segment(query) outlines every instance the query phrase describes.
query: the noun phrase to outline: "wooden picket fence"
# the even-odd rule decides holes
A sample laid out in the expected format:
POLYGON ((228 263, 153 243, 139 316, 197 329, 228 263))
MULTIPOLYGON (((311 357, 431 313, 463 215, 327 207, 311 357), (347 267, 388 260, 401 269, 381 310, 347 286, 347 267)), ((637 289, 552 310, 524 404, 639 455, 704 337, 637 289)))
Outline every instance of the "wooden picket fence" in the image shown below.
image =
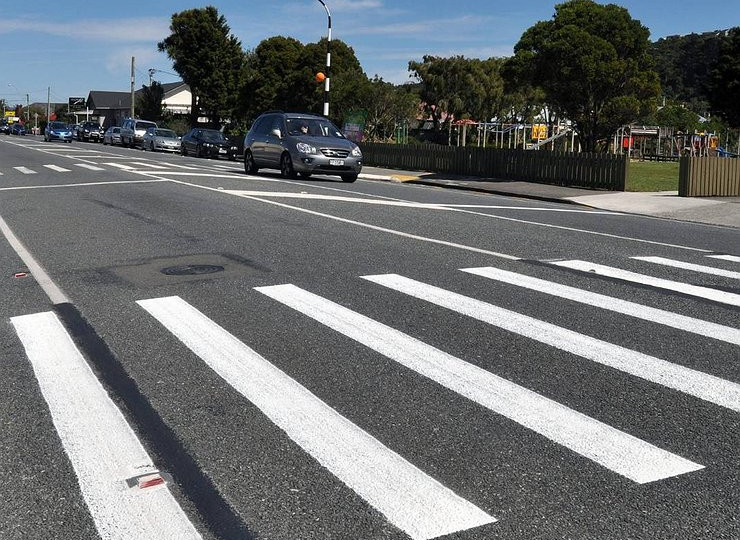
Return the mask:
POLYGON ((679 172, 679 196, 688 197, 717 196, 740 196, 740 159, 736 158, 716 157, 697 157, 685 156, 680 159, 679 172))
POLYGON ((624 191, 628 172, 628 157, 623 155, 559 152, 512 149, 443 146, 437 145, 399 145, 379 143, 360 143, 365 165, 410 170, 425 171, 505 180, 520 181, 607 190, 624 191))

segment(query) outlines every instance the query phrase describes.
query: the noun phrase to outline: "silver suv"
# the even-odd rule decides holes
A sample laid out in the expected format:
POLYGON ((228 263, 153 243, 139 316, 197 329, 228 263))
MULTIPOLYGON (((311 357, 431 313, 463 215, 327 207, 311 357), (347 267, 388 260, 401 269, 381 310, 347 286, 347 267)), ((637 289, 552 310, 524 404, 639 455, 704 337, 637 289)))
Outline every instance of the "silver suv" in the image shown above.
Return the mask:
POLYGON ((134 148, 142 143, 143 137, 147 129, 158 127, 156 123, 149 121, 127 118, 122 124, 120 132, 120 138, 122 146, 126 147, 126 146, 134 148))
POLYGON ((339 175, 344 182, 355 182, 362 167, 362 154, 356 144, 349 140, 326 118, 314 115, 276 112, 269 112, 262 115, 256 120, 244 140, 244 154, 245 170, 247 174, 256 174, 260 168, 268 168, 279 169, 284 178, 294 178, 298 175, 307 178, 314 174, 339 175))

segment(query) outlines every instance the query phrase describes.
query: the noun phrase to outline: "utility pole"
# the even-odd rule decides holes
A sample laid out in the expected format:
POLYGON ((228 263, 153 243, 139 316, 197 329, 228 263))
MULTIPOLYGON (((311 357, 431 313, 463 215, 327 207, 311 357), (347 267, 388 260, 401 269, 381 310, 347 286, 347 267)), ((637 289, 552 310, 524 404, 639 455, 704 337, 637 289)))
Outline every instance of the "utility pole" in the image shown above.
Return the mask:
POLYGON ((132 56, 131 63, 131 98, 130 117, 135 119, 135 57, 132 56))
POLYGON ((50 116, 50 87, 47 87, 47 114, 46 112, 47 123, 48 123, 50 116))
POLYGON ((332 26, 331 25, 331 14, 328 7, 323 0, 318 0, 325 10, 327 15, 328 22, 327 45, 325 82, 324 97, 324 105, 323 112, 324 116, 328 118, 329 114, 329 104, 330 82, 331 51, 330 49, 331 45, 332 26))
POLYGON ((26 123, 29 124, 30 122, 30 102, 29 95, 27 92, 26 97, 27 104, 26 109, 26 123))

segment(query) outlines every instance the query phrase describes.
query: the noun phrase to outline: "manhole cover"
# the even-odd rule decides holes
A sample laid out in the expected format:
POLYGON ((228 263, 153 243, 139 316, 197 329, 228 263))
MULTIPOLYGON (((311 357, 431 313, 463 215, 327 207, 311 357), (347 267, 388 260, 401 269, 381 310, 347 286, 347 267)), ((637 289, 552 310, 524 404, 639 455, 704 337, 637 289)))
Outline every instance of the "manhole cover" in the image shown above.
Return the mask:
POLYGON ((197 264, 193 264, 191 265, 180 265, 168 267, 161 269, 160 272, 166 275, 171 276, 203 275, 216 273, 224 271, 224 267, 219 265, 197 264))

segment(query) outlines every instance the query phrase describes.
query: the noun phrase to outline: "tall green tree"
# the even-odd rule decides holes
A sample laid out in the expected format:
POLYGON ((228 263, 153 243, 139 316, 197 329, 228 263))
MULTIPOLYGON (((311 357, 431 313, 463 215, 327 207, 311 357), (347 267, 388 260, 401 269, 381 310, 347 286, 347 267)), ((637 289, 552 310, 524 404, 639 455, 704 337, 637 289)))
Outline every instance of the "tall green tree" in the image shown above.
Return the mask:
POLYGON ((142 86, 142 90, 137 100, 136 109, 142 119, 157 122, 161 120, 163 112, 163 106, 162 101, 164 97, 164 91, 162 85, 154 80, 150 86, 142 86))
POLYGON ((509 72, 521 83, 539 87, 543 90, 547 102, 557 115, 571 120, 584 150, 595 151, 599 140, 607 140, 619 126, 643 116, 654 108, 660 88, 650 55, 649 30, 631 16, 626 9, 613 4, 602 5, 590 0, 573 0, 555 6, 555 15, 551 20, 538 22, 524 33, 515 48, 509 72))
POLYGON ((365 125, 365 140, 376 141, 386 140, 393 135, 396 125, 415 120, 419 112, 420 101, 417 93, 407 85, 397 86, 384 80, 376 75, 373 79, 368 81, 362 96, 362 108, 368 112, 365 125))
POLYGON ((201 110, 211 119, 211 124, 217 127, 222 119, 231 115, 236 103, 241 75, 245 60, 245 54, 239 40, 231 34, 224 16, 220 15, 215 7, 209 6, 204 8, 192 9, 173 14, 170 26, 171 34, 157 45, 160 52, 165 52, 172 61, 174 69, 190 87, 193 97, 191 109, 191 124, 194 126, 201 110))
POLYGON ((732 127, 740 127, 740 27, 735 27, 729 31, 728 38, 722 45, 716 67, 712 75, 711 92, 709 98, 714 110, 732 127))

